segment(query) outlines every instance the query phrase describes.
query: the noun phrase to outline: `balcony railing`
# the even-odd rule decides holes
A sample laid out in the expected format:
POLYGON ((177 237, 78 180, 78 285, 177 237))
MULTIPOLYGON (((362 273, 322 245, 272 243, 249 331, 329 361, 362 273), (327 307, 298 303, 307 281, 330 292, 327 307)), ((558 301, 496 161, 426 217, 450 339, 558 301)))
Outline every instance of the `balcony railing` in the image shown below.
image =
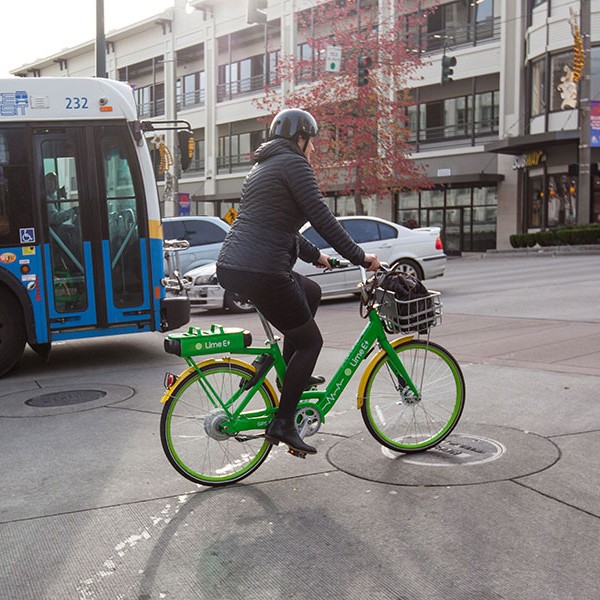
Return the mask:
POLYGON ((446 29, 438 31, 428 31, 422 28, 420 32, 420 38, 417 42, 413 37, 412 41, 419 43, 423 52, 437 52, 447 48, 455 49, 457 46, 472 45, 476 45, 482 42, 495 40, 500 38, 501 30, 501 21, 499 17, 487 19, 474 24, 472 23, 457 27, 447 27, 446 29))
POLYGON ((414 143, 417 151, 425 149, 431 149, 438 146, 462 146, 469 145, 474 146, 478 138, 485 137, 494 137, 498 135, 498 124, 497 120, 491 120, 487 120, 447 125, 431 127, 420 130, 418 139, 414 130, 409 137, 409 142, 414 143))
POLYGON ((232 172, 236 172, 242 170, 247 170, 248 166, 252 165, 253 153, 245 153, 229 156, 217 156, 217 173, 232 172))
POLYGON ((264 89, 264 75, 260 74, 248 78, 231 81, 232 82, 221 83, 217 85, 217 102, 221 102, 232 99, 236 97, 252 94, 256 92, 264 89))
MULTIPOLYGON (((182 110, 205 105, 206 94, 204 89, 201 89, 177 95, 177 111, 182 110)), ((158 99, 160 100, 146 102, 137 104, 138 112, 140 118, 149 118, 165 115, 165 99, 158 99)))
POLYGON ((205 104, 206 98, 206 93, 205 89, 197 89, 177 95, 177 109, 180 110, 197 106, 201 106, 205 104))

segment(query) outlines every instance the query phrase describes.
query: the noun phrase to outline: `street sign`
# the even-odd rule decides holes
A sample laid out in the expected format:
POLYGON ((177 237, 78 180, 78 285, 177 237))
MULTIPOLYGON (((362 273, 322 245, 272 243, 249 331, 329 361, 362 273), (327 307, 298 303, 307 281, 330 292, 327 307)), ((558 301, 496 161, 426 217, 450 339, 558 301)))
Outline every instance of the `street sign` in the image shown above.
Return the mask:
POLYGON ((179 209, 179 216, 190 216, 190 193, 178 193, 179 209))
POLYGON ((332 72, 336 73, 340 72, 342 57, 342 48, 337 46, 330 46, 330 45, 326 47, 326 66, 325 68, 326 72, 332 72))
POLYGON ((235 208, 231 207, 228 211, 223 218, 231 226, 237 217, 238 213, 235 208))

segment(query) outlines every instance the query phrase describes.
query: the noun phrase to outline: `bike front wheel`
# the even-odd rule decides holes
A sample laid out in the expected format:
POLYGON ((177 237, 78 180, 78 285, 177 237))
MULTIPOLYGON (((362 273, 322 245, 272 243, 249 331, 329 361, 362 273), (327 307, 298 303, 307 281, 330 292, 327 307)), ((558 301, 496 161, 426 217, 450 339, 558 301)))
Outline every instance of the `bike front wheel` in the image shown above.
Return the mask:
POLYGON ((418 452, 434 447, 450 434, 460 419, 465 401, 465 384, 463 375, 457 362, 445 349, 435 343, 418 340, 412 340, 395 346, 395 351, 419 393, 415 394, 401 376, 396 375, 390 363, 390 357, 383 352, 367 368, 371 370, 359 395, 363 398, 361 410, 363 419, 370 433, 383 445, 393 450, 404 452, 418 452))
MULTIPOLYGON (((176 383, 163 409, 160 427, 162 447, 169 461, 178 472, 189 480, 205 485, 216 486, 237 482, 254 472, 268 456, 271 446, 258 431, 249 434, 232 436, 223 431, 220 425, 228 420, 226 412, 209 397, 209 393, 218 395, 220 401, 227 405, 228 401, 255 372, 254 368, 244 362, 223 359, 199 366, 200 373, 193 369, 176 383)), ((275 398, 270 388, 264 382, 243 409, 241 416, 250 412, 261 412, 276 406, 275 398)), ((236 405, 227 406, 231 413, 236 410, 236 405)))

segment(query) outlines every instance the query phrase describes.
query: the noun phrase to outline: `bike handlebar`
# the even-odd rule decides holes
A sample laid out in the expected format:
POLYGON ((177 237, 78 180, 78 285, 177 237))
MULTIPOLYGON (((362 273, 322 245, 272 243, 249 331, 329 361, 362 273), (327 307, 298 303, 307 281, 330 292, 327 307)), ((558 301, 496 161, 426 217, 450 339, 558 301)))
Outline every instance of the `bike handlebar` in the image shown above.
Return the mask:
POLYGON ((163 246, 166 251, 178 251, 187 249, 190 245, 189 241, 185 240, 173 239, 171 240, 163 240, 163 246))

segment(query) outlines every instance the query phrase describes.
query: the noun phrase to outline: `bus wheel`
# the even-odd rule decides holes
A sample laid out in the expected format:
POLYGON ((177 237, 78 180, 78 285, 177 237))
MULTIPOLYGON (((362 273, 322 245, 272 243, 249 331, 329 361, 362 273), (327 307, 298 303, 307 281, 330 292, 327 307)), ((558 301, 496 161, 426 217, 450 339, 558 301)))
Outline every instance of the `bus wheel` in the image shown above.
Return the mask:
POLYGON ((22 356, 24 349, 26 340, 25 325, 23 314, 20 304, 12 293, 5 289, 0 289, 0 376, 3 376, 13 368, 22 356))

